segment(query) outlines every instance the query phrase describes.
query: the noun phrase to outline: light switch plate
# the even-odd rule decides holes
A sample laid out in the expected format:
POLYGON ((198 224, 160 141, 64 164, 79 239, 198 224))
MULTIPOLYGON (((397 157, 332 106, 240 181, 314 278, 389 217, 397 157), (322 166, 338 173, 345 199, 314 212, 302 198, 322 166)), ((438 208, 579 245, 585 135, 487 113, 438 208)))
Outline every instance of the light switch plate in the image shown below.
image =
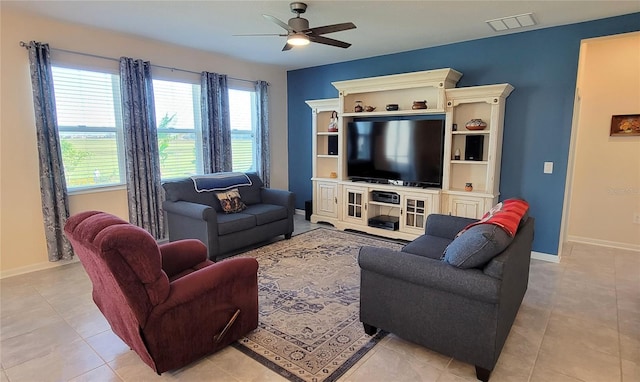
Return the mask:
POLYGON ((544 162, 544 173, 547 174, 552 174, 553 172, 553 162, 544 162))

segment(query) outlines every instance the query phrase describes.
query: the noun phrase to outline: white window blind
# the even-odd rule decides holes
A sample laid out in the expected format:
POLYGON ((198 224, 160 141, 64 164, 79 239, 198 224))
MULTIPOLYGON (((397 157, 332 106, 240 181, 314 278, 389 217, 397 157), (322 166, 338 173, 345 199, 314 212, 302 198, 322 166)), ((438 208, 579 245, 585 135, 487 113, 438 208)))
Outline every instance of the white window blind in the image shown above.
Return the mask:
POLYGON ((65 68, 52 66, 58 127, 67 187, 73 189, 115 185, 124 183, 124 171, 120 101, 119 77, 113 74, 65 68))
POLYGON ((202 142, 200 104, 200 86, 195 84, 158 80, 153 81, 159 154, 162 179, 182 177, 203 173, 202 158, 202 142))
POLYGON ((255 92, 235 89, 229 89, 229 101, 232 149, 232 163, 233 171, 255 171, 256 155, 256 139, 255 135, 256 125, 255 92))

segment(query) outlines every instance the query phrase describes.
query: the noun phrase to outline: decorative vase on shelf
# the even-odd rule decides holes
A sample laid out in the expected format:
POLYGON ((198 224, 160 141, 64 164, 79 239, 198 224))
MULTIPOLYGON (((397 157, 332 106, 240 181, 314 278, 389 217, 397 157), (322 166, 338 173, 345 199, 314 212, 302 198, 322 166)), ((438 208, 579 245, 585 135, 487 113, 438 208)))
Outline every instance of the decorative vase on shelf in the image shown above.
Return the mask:
POLYGON ((465 191, 471 191, 473 190, 473 186, 472 183, 465 183, 465 191))
POLYGON ((363 112, 364 108, 363 107, 362 101, 355 101, 354 113, 355 112, 363 112))
POLYGON ((414 101, 412 107, 413 110, 427 109, 428 108, 426 103, 427 103, 426 99, 425 101, 414 101))
POLYGON ((459 149, 456 149, 455 152, 454 156, 454 160, 460 160, 461 154, 459 149))
POLYGON ((473 119, 471 120, 465 124, 466 129, 471 130, 483 130, 487 127, 487 123, 483 121, 481 120, 483 119, 473 119))

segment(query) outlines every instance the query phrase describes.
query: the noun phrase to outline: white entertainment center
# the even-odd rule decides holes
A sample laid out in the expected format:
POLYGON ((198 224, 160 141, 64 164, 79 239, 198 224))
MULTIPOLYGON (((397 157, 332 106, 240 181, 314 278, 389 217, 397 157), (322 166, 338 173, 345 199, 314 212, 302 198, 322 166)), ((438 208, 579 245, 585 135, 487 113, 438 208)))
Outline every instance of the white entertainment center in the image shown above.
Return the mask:
POLYGON ((439 213, 478 218, 498 201, 505 100, 514 88, 508 84, 501 84, 459 88, 455 87, 462 74, 452 69, 441 69, 336 82, 331 83, 339 90, 339 98, 306 101, 312 110, 313 145, 312 152, 313 213, 310 221, 330 223, 339 229, 351 229, 387 237, 412 240, 423 233, 427 216, 432 213, 439 213), (356 182, 349 179, 347 172, 347 124, 362 118, 373 117, 389 117, 445 115, 442 188, 426 188, 403 185, 356 182), (465 155, 456 160, 456 152, 465 153, 466 143, 472 140, 481 144, 482 157, 465 161, 465 155), (472 119, 481 119, 488 125, 482 130, 468 130, 464 125, 472 119), (338 132, 330 131, 329 126, 334 110, 338 118, 338 132), (376 108, 372 111, 354 112, 356 103, 376 108), (411 109, 414 101, 426 101, 427 109, 411 109), (386 105, 397 104, 398 110, 386 111, 386 105), (467 183, 472 183, 472 191, 464 190, 467 183))

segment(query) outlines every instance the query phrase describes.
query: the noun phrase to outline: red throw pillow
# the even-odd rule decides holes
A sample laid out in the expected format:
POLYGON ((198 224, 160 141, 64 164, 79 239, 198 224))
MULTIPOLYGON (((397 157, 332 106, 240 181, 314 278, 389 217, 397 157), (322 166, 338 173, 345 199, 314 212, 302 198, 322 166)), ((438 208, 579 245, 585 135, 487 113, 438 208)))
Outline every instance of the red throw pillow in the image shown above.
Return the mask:
POLYGON ((493 224, 498 226, 505 230, 512 238, 516 233, 521 220, 528 210, 529 206, 525 200, 521 199, 508 199, 497 204, 493 207, 477 222, 471 224, 464 228, 457 236, 461 235, 466 230, 474 225, 483 224, 493 224))

